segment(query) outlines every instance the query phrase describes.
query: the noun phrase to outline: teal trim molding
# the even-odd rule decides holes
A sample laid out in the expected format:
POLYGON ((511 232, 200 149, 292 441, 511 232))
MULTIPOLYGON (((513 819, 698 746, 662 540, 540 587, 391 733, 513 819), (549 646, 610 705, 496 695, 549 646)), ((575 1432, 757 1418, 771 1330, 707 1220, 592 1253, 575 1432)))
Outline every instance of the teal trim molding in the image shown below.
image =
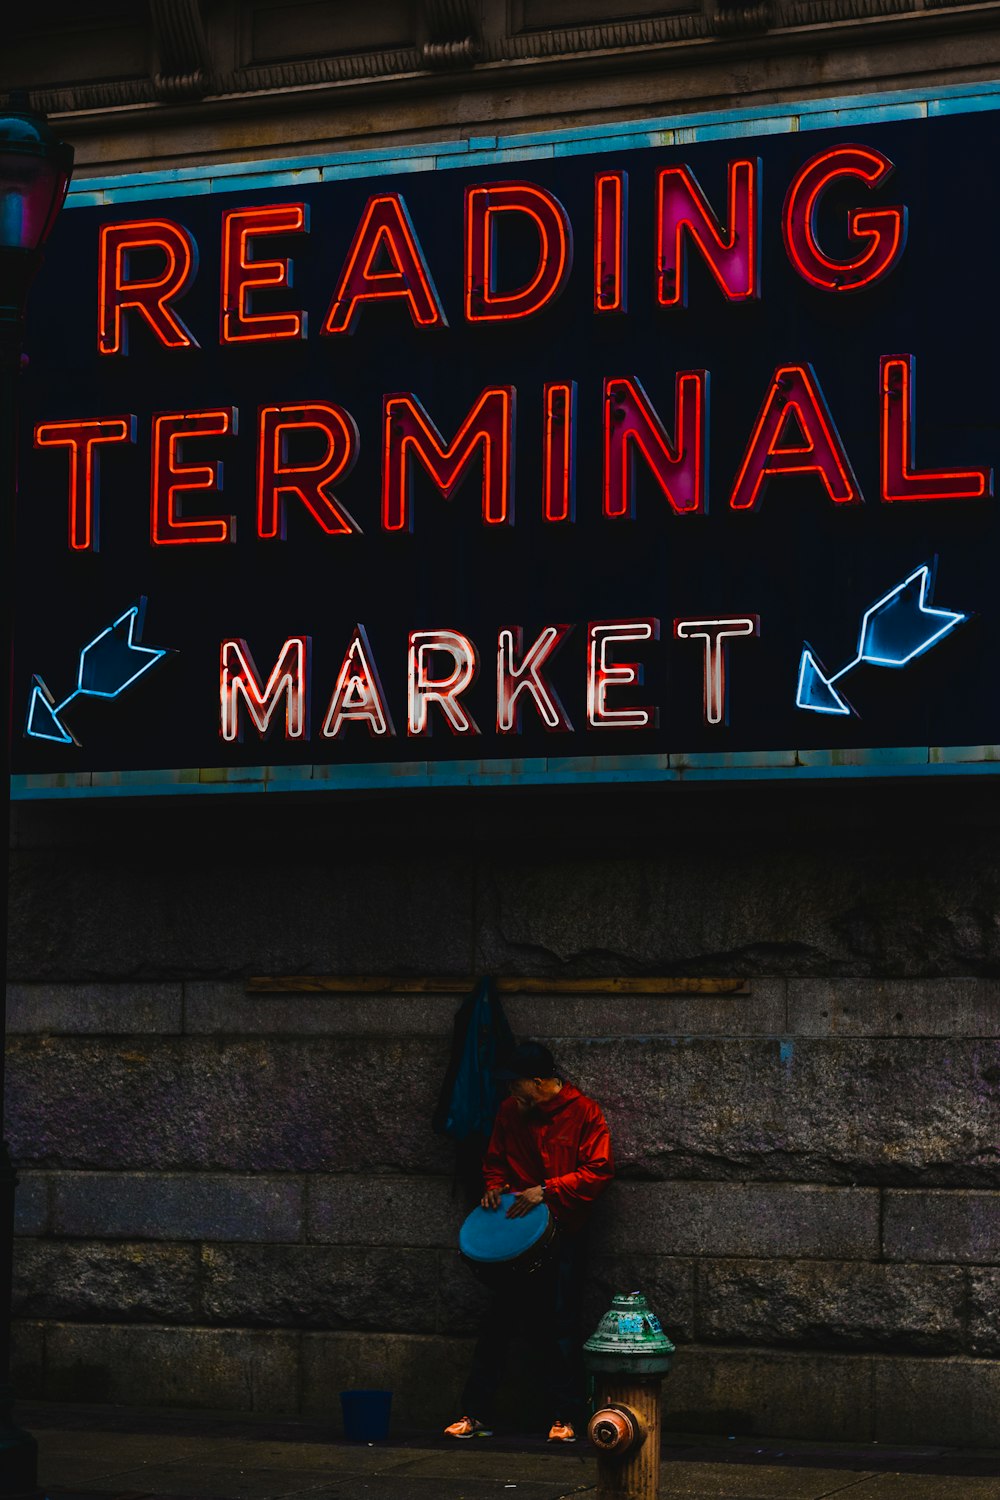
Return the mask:
POLYGON ((828 750, 577 757, 322 765, 227 767, 18 775, 11 778, 12 801, 64 798, 222 793, 282 793, 320 791, 465 788, 658 782, 803 780, 995 773, 1000 771, 1000 746, 897 747, 838 751, 828 750))
POLYGON ((472 136, 465 139, 370 150, 354 150, 288 158, 249 160, 117 175, 81 177, 73 182, 67 200, 68 208, 273 187, 286 188, 349 177, 374 177, 660 146, 678 146, 705 141, 862 125, 1000 109, 1000 82, 985 83, 820 99, 755 108, 669 116, 523 134, 472 136))

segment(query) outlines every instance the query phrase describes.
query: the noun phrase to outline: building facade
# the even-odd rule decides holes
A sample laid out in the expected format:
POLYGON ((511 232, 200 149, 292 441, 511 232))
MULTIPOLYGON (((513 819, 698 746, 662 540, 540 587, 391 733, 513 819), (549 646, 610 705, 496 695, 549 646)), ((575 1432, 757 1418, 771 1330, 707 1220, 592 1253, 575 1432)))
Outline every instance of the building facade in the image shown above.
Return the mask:
MULTIPOLYGON (((1000 1254, 1000 878, 989 736, 989 526, 944 517, 938 491, 906 537, 920 609, 979 652, 968 667, 944 644, 918 668, 946 706, 803 750, 711 715, 711 662, 702 679, 680 659, 649 685, 706 690, 684 743, 637 761, 619 740, 557 760, 525 736, 521 759, 482 760, 440 735, 420 763, 403 753, 318 775, 325 749, 297 754, 292 688, 285 713, 286 747, 272 754, 250 721, 253 674, 233 665, 233 729, 245 731, 229 770, 222 749, 174 752, 173 700, 145 699, 143 728, 155 747, 125 762, 65 762, 55 725, 100 736, 97 720, 80 719, 45 689, 16 767, 9 936, 7 1134, 20 1171, 17 1384, 21 1393, 85 1400, 335 1415, 336 1391, 351 1385, 389 1385, 404 1425, 443 1425, 456 1409, 479 1293, 458 1260, 451 1146, 430 1131, 458 996, 485 974, 500 981, 514 1030, 544 1039, 612 1124, 620 1176, 601 1205, 590 1314, 614 1291, 640 1287, 679 1348, 665 1403, 674 1428, 836 1439, 996 1443, 1000 1400, 995 1309, 1000 1254), (970 557, 970 602, 948 592, 945 545, 970 557), (933 605, 930 546, 943 570, 933 605)), ((883 459, 881 500, 913 498, 932 460, 952 502, 989 500, 992 376, 970 307, 991 296, 953 204, 935 214, 934 178, 947 153, 989 226, 989 136, 1000 100, 998 8, 867 0, 612 6, 607 0, 402 0, 360 10, 339 3, 52 4, 15 22, 0 88, 26 91, 78 153, 70 200, 32 304, 29 423, 109 418, 135 365, 94 388, 73 340, 93 337, 94 306, 58 300, 75 226, 155 216, 195 226, 230 208, 300 197, 320 216, 326 184, 358 182, 359 205, 405 177, 428 257, 451 263, 420 197, 452 183, 541 182, 556 194, 595 160, 641 180, 690 160, 719 228, 730 170, 729 237, 714 246, 724 292, 741 180, 733 162, 799 173, 818 151, 860 144, 894 154, 911 226, 883 344, 868 346, 863 302, 771 303, 766 366, 802 371, 798 444, 776 430, 757 476, 773 496, 789 454, 807 452, 814 485, 802 504, 831 509, 859 500, 837 461, 868 418, 825 428, 825 398, 809 396, 814 326, 829 406, 863 358, 873 432, 901 445, 906 495, 893 494, 883 459), (916 457, 892 418, 918 360, 936 411, 967 377, 979 395, 922 427, 916 457)), ((756 490, 746 506, 780 561, 763 601, 707 598, 697 609, 761 609, 759 644, 768 651, 766 609, 823 592, 841 541, 797 522, 786 535, 756 490)), ((97 547, 83 530, 57 566, 58 610, 26 567, 20 645, 27 634, 50 661, 65 636, 75 650, 97 547)), ((578 233, 559 344, 607 378, 651 375, 615 336, 594 332, 570 299, 582 276, 589 320, 591 226, 578 233)), ((886 618, 901 553, 856 533, 851 610, 865 606, 857 664, 907 665, 918 649, 864 655, 869 615, 886 618)), ((22 497, 26 556, 64 532, 65 486, 28 428, 22 497), (44 474, 47 508, 23 509, 44 474)), ((464 345, 414 366, 454 426, 485 378, 464 345)), ((193 569, 176 586, 214 628, 212 596, 273 589, 287 602, 302 585, 255 574, 252 551, 237 580, 193 569)), ((624 587, 596 542, 566 553, 591 581, 583 608, 605 624, 624 587)), ((517 329, 493 376, 497 390, 530 372, 547 382, 578 371, 548 369, 541 333, 517 329)), ((754 360, 734 325, 706 313, 714 393, 754 360)), ((841 697, 817 655, 787 709, 839 714, 841 697)), ((777 198, 764 268, 804 282, 777 198)), ((215 401, 231 350, 208 350, 208 293, 192 292, 215 401)), ((161 562, 138 564, 114 584, 148 591, 156 640, 161 562)), ((282 374, 285 401, 321 395, 316 339, 307 378, 282 374)), ((681 409, 663 442, 660 505, 679 466, 681 409)), ((379 340, 358 348, 337 400, 364 386, 363 360, 378 366, 379 340)), ((115 568, 112 462, 103 456, 107 544, 99 565, 115 568)), ((856 463, 869 500, 880 482, 876 440, 856 463)), ((735 458, 771 388, 754 383, 735 458)), ((604 392, 638 423, 646 410, 635 390, 604 392)), ((714 289, 689 245, 692 303, 714 289)), ((550 549, 539 581, 555 597, 562 555, 550 549)), ((275 662, 279 634, 268 615, 258 668, 275 662)), ((662 365, 698 375, 679 361, 664 323, 662 365)), ((149 483, 141 436, 129 479, 149 483)), ((439 293, 453 323, 461 297, 442 280, 439 293)), ((739 546, 727 541, 730 577, 739 577, 739 546)))

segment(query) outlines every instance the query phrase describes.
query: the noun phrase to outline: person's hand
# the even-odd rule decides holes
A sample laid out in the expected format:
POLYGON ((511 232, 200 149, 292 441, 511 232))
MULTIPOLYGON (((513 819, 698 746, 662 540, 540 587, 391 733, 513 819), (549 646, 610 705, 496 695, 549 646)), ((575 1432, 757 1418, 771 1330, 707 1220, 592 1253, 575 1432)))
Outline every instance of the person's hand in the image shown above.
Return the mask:
POLYGON ((501 1189, 495 1188, 487 1188, 481 1199, 481 1207, 488 1210, 495 1210, 500 1207, 501 1189))
POLYGON ((517 1193, 512 1204, 505 1215, 508 1219, 522 1216, 526 1214, 543 1201, 544 1189, 540 1184, 517 1193))

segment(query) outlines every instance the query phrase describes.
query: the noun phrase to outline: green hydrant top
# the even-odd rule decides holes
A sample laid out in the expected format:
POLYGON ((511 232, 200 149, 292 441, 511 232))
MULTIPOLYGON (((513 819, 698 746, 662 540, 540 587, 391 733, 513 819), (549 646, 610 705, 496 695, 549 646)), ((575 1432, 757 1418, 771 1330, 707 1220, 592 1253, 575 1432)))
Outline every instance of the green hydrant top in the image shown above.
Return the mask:
POLYGON ((584 1357, 587 1369, 592 1372, 616 1375, 663 1375, 670 1369, 675 1348, 663 1331, 657 1317, 650 1309, 645 1297, 637 1291, 626 1294, 615 1294, 610 1310, 602 1317, 595 1332, 584 1344, 584 1357))

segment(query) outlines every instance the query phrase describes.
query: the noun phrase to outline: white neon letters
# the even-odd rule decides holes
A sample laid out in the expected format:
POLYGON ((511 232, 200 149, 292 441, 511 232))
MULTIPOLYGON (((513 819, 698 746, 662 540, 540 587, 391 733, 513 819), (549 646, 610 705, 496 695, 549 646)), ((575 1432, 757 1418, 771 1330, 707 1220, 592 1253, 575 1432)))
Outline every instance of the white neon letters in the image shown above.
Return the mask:
POLYGON ((393 736, 395 732, 365 629, 358 624, 340 668, 322 731, 324 738, 338 738, 346 722, 363 722, 373 738, 393 736))
POLYGON ((523 649, 523 632, 521 628, 503 629, 498 634, 497 668, 497 733, 520 733, 521 695, 526 694, 533 702, 545 728, 551 731, 571 731, 572 725, 553 687, 542 678, 541 672, 548 660, 558 648, 572 627, 567 625, 551 625, 544 628, 525 653, 523 649), (520 659, 519 665, 514 665, 515 657, 520 659))
POLYGON ((479 730, 472 716, 459 700, 462 693, 474 682, 478 669, 478 659, 475 646, 469 638, 457 630, 441 629, 409 632, 407 690, 407 731, 410 736, 430 734, 429 707, 436 703, 441 709, 448 727, 455 735, 477 735, 479 730), (443 676, 432 676, 434 658, 441 655, 451 656, 452 668, 443 676))
POLYGON ((656 724, 656 710, 650 707, 610 708, 607 702, 609 689, 641 685, 644 677, 642 664, 635 662, 612 662, 611 653, 618 644, 659 640, 659 620, 651 618, 646 619, 592 622, 588 630, 587 723, 592 728, 644 729, 656 724))
POLYGON ((721 725, 727 722, 727 643, 730 639, 748 636, 756 636, 759 632, 759 617, 754 615, 707 619, 674 619, 675 638, 704 640, 704 678, 703 707, 705 722, 710 725, 721 725))
POLYGON ((220 679, 221 715, 220 730, 223 741, 232 742, 242 738, 241 702, 260 736, 265 738, 272 729, 279 703, 285 702, 285 739, 308 739, 308 670, 310 639, 305 636, 292 636, 285 641, 264 687, 245 639, 227 639, 222 642, 220 679))
MULTIPOLYGON (((480 652, 471 637, 454 628, 419 629, 408 633, 405 679, 406 734, 411 737, 431 735, 436 717, 458 738, 478 737, 483 733, 474 714, 486 709, 491 686, 495 686, 495 721, 486 732, 506 736, 523 732, 572 733, 575 729, 559 690, 574 681, 585 708, 584 730, 645 731, 658 726, 658 708, 621 695, 643 686, 645 668, 639 648, 660 640, 660 620, 654 617, 593 621, 580 625, 581 644, 571 659, 554 661, 575 626, 565 623, 544 625, 526 646, 522 627, 503 627, 496 633, 495 684, 479 683, 480 652)), ((247 723, 263 739, 279 727, 284 710, 283 735, 288 740, 309 739, 311 637, 297 634, 286 639, 269 674, 259 671, 245 639, 227 638, 222 642, 220 672, 221 738, 228 743, 241 740, 247 723)), ((391 673, 387 695, 366 628, 358 623, 339 662, 319 735, 324 740, 355 744, 347 727, 362 724, 373 740, 396 736, 390 704, 405 691, 402 670, 391 673)), ((707 726, 726 726, 728 649, 731 640, 759 635, 759 616, 751 614, 673 619, 673 640, 703 642, 702 715, 707 726)), ((948 613, 948 623, 964 618, 948 613)))

